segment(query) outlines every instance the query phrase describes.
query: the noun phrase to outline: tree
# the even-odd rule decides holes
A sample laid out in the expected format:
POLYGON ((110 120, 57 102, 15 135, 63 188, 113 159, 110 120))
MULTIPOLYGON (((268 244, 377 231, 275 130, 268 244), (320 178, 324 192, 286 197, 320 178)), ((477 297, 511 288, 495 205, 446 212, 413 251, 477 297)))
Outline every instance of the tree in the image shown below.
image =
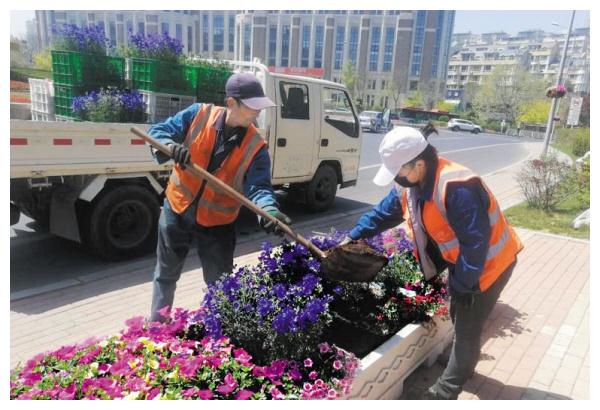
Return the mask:
POLYGON ((449 112, 453 110, 456 106, 457 104, 447 102, 443 100, 441 100, 437 102, 436 108, 441 111, 445 111, 449 112))
POLYGON ((419 90, 415 90, 410 94, 404 104, 408 107, 419 108, 423 108, 424 106, 424 102, 423 95, 422 91, 419 90))
POLYGON ((548 114, 550 107, 550 101, 547 99, 539 99, 541 100, 536 100, 530 103, 524 107, 524 112, 518 118, 519 121, 523 123, 536 124, 543 124, 547 121, 548 114))
POLYGON ((47 48, 37 53, 33 57, 34 67, 41 70, 52 71, 52 62, 50 50, 51 49, 47 48))
POLYGON ((514 69, 509 67, 504 67, 498 66, 492 72, 482 83, 475 96, 473 104, 480 117, 489 120, 505 118, 508 123, 514 123, 524 113, 527 106, 544 94, 545 87, 543 79, 538 79, 532 74, 521 68, 514 69))
POLYGON ((461 104, 463 110, 468 110, 472 109, 473 100, 478 91, 479 85, 475 83, 468 83, 463 86, 463 94, 461 104))
POLYGON ((419 89, 422 93, 423 105, 427 110, 432 110, 439 98, 439 94, 438 83, 437 79, 433 78, 424 82, 420 82, 419 89))
POLYGON ((394 112, 398 111, 399 104, 402 99, 402 88, 394 79, 390 79, 386 84, 386 86, 383 91, 383 95, 391 97, 394 101, 394 112))
POLYGON ((357 93, 358 74, 352 61, 348 60, 343 64, 341 76, 341 82, 348 88, 350 95, 354 98, 357 93))

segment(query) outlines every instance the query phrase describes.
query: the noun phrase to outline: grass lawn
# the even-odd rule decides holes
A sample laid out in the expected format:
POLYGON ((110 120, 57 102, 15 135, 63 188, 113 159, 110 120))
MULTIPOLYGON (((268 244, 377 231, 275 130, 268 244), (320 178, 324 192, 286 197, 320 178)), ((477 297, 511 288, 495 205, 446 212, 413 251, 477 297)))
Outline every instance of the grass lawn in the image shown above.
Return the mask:
POLYGON ((576 238, 589 239, 590 235, 590 230, 588 225, 576 230, 571 227, 572 221, 582 212, 581 207, 579 202, 572 198, 567 198, 552 211, 548 212, 535 208, 531 207, 525 202, 507 209, 504 213, 510 224, 514 226, 539 231, 568 236, 576 238))

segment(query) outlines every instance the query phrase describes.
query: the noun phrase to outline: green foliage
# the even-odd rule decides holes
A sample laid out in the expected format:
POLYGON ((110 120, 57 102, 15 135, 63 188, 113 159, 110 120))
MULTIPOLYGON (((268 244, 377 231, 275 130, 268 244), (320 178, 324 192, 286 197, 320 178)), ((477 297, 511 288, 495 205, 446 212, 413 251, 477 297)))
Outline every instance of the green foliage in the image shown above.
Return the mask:
POLYGON ((50 71, 34 69, 21 67, 15 68, 10 68, 10 80, 27 82, 29 78, 46 79, 52 79, 52 72, 50 71))
POLYGON ((47 48, 39 52, 33 56, 34 67, 39 70, 52 71, 52 59, 50 49, 47 48))
POLYGON ((527 106, 544 94, 545 86, 543 80, 537 78, 532 74, 523 69, 513 70, 507 67, 496 67, 489 76, 487 76, 478 89, 473 100, 473 104, 480 117, 487 119, 491 118, 496 115, 500 114, 505 118, 508 123, 515 123, 518 118, 524 113, 527 106))
POLYGON ((449 117, 445 115, 443 115, 438 118, 438 121, 443 122, 447 122, 449 121, 449 117))
POLYGON ((354 98, 356 91, 358 76, 357 72, 354 65, 351 61, 347 60, 344 64, 342 68, 341 78, 341 82, 348 88, 350 95, 354 98))
POLYGON ((549 113, 550 105, 550 101, 547 99, 539 99, 534 101, 533 101, 525 106, 523 112, 518 119, 521 122, 531 124, 544 124, 547 120, 549 113))
POLYGON ((410 94, 405 102, 405 106, 407 107, 418 108, 423 108, 424 106, 424 100, 422 91, 418 90, 415 90, 410 94))
POLYGON ((436 107, 438 110, 450 112, 455 108, 457 104, 449 103, 445 101, 442 100, 438 102, 436 107))
POLYGON ((571 129, 567 128, 558 128, 554 131, 558 136, 554 145, 558 149, 568 154, 574 159, 583 156, 586 152, 590 150, 590 128, 575 128, 571 129))
POLYGON ((541 159, 528 160, 517 175, 517 181, 523 192, 528 204, 532 207, 538 208, 549 211, 562 199, 560 184, 570 171, 570 167, 567 163, 559 161, 554 155, 541 159))

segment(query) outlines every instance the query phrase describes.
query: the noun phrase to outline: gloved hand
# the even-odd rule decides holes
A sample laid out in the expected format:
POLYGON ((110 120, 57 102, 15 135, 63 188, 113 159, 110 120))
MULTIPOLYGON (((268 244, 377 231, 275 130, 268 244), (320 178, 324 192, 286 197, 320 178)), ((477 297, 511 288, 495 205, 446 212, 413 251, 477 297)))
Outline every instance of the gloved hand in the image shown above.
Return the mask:
POLYGON ((351 237, 347 236, 338 244, 338 246, 342 246, 350 243, 354 241, 351 237))
POLYGON ((170 160, 172 158, 167 154, 166 154, 159 150, 153 147, 151 147, 151 152, 154 157, 159 164, 162 164, 170 160))
POLYGON ((175 143, 169 145, 171 152, 171 157, 174 161, 176 163, 183 169, 185 169, 190 160, 191 156, 190 157, 189 149, 181 144, 175 143))
MULTIPOLYGON (((262 228, 268 233, 275 233, 276 235, 283 236, 284 233, 277 224, 259 215, 259 223, 262 228)), ((266 212, 272 216, 281 221, 287 225, 292 225, 292 220, 286 215, 278 210, 271 210, 266 212)))
POLYGON ((464 293, 454 292, 450 295, 456 304, 462 306, 463 308, 470 309, 474 306, 476 295, 473 293, 464 293))

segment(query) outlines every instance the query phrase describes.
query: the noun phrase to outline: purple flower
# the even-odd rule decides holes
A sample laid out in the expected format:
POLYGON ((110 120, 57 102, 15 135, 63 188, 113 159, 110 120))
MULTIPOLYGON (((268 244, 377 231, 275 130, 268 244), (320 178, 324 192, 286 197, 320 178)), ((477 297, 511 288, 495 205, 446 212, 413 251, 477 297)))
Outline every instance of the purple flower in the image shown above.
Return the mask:
POLYGON ((251 398, 254 393, 253 391, 245 389, 242 389, 236 394, 235 399, 238 400, 246 400, 251 398))
POLYGON ((210 400, 212 399, 214 395, 212 391, 210 390, 205 389, 203 390, 199 390, 198 393, 198 397, 203 400, 210 400))
POLYGON ((271 312, 273 308, 273 304, 269 299, 265 298, 260 298, 257 305, 257 310, 261 317, 265 317, 266 316, 271 312))

